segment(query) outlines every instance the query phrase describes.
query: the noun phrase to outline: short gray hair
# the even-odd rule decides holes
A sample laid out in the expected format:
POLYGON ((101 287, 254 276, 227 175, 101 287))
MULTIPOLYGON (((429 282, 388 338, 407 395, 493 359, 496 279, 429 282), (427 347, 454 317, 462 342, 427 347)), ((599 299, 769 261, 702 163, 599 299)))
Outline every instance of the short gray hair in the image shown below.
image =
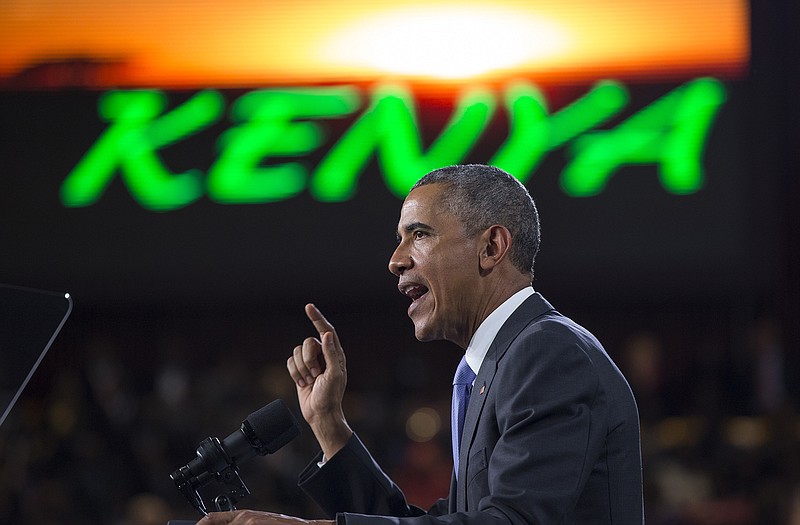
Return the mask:
POLYGON ((478 164, 448 166, 432 171, 416 182, 412 189, 429 184, 444 184, 446 189, 441 198, 441 202, 462 224, 467 235, 472 236, 495 224, 505 226, 510 232, 513 240, 510 253, 510 259, 513 265, 523 273, 530 273, 532 280, 534 263, 540 244, 540 228, 538 212, 531 196, 523 184, 510 174, 496 167, 478 164))

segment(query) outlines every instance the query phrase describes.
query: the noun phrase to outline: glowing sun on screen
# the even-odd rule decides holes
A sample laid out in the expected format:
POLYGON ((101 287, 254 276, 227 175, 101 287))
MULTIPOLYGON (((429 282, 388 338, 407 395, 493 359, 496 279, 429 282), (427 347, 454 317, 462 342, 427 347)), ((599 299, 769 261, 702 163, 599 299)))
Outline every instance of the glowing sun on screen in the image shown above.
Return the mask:
POLYGON ((322 52, 327 60, 348 66, 401 75, 447 79, 459 79, 489 74, 493 72, 531 66, 556 57, 569 47, 568 33, 558 24, 526 12, 496 7, 432 6, 388 11, 364 18, 343 28, 324 42, 322 52))

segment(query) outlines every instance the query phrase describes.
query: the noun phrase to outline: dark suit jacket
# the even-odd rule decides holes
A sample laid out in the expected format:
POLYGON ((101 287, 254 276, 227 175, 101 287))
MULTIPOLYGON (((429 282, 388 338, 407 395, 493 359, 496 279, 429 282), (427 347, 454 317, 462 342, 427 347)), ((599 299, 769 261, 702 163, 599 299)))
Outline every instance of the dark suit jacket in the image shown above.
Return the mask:
POLYGON ((527 299, 509 318, 493 341, 475 380, 466 415, 458 476, 452 480, 450 494, 426 512, 408 504, 400 490, 382 471, 356 436, 320 469, 313 463, 300 475, 300 486, 341 523, 360 525, 393 524, 401 525, 451 523, 478 524, 643 524, 643 507, 638 412, 628 383, 596 339, 588 331, 560 314, 538 293, 527 299))

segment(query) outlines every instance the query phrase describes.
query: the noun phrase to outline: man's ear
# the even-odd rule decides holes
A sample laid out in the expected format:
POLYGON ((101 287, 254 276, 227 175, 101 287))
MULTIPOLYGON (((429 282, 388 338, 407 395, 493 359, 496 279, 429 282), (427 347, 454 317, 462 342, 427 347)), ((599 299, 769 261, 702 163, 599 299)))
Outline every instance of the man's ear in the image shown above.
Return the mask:
POLYGON ((487 272, 491 270, 508 257, 512 242, 511 232, 505 226, 499 225, 493 225, 488 228, 481 234, 480 241, 480 246, 481 250, 479 254, 480 267, 483 272, 487 272))

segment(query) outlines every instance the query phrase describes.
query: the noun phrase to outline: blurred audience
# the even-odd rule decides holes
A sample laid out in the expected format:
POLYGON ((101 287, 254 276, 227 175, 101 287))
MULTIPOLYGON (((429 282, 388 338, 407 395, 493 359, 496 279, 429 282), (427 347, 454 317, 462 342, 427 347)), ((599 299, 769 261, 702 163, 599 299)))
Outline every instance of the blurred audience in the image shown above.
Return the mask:
MULTIPOLYGON (((263 357, 265 342, 246 327, 232 337, 235 353, 210 342, 204 345, 196 326, 182 332, 172 327, 149 349, 131 349, 138 343, 131 333, 87 333, 56 345, 0 431, 0 523, 29 524, 158 525, 170 520, 200 517, 171 482, 168 474, 193 458, 198 443, 208 436, 227 437, 250 412, 279 397, 297 412, 295 393, 280 356, 263 357)), ((641 410, 647 524, 652 525, 724 525, 771 524, 800 525, 800 419, 786 384, 784 350, 776 323, 766 317, 750 324, 742 349, 728 344, 730 334, 699 331, 680 340, 691 345, 675 349, 675 341, 655 332, 628 333, 619 349, 608 349, 630 381, 641 410)), ((423 507, 448 490, 451 465, 448 450, 448 391, 433 389, 433 361, 398 355, 397 369, 415 371, 397 375, 379 372, 386 363, 352 363, 346 407, 360 433, 401 487, 410 479, 427 481, 404 485, 410 499, 423 507), (396 441, 405 428, 408 439, 396 441)), ((253 493, 238 505, 310 517, 322 515, 296 486, 296 475, 316 451, 308 431, 278 453, 243 464, 240 475, 253 493)), ((369 355, 367 347, 347 349, 354 354, 369 355)))

